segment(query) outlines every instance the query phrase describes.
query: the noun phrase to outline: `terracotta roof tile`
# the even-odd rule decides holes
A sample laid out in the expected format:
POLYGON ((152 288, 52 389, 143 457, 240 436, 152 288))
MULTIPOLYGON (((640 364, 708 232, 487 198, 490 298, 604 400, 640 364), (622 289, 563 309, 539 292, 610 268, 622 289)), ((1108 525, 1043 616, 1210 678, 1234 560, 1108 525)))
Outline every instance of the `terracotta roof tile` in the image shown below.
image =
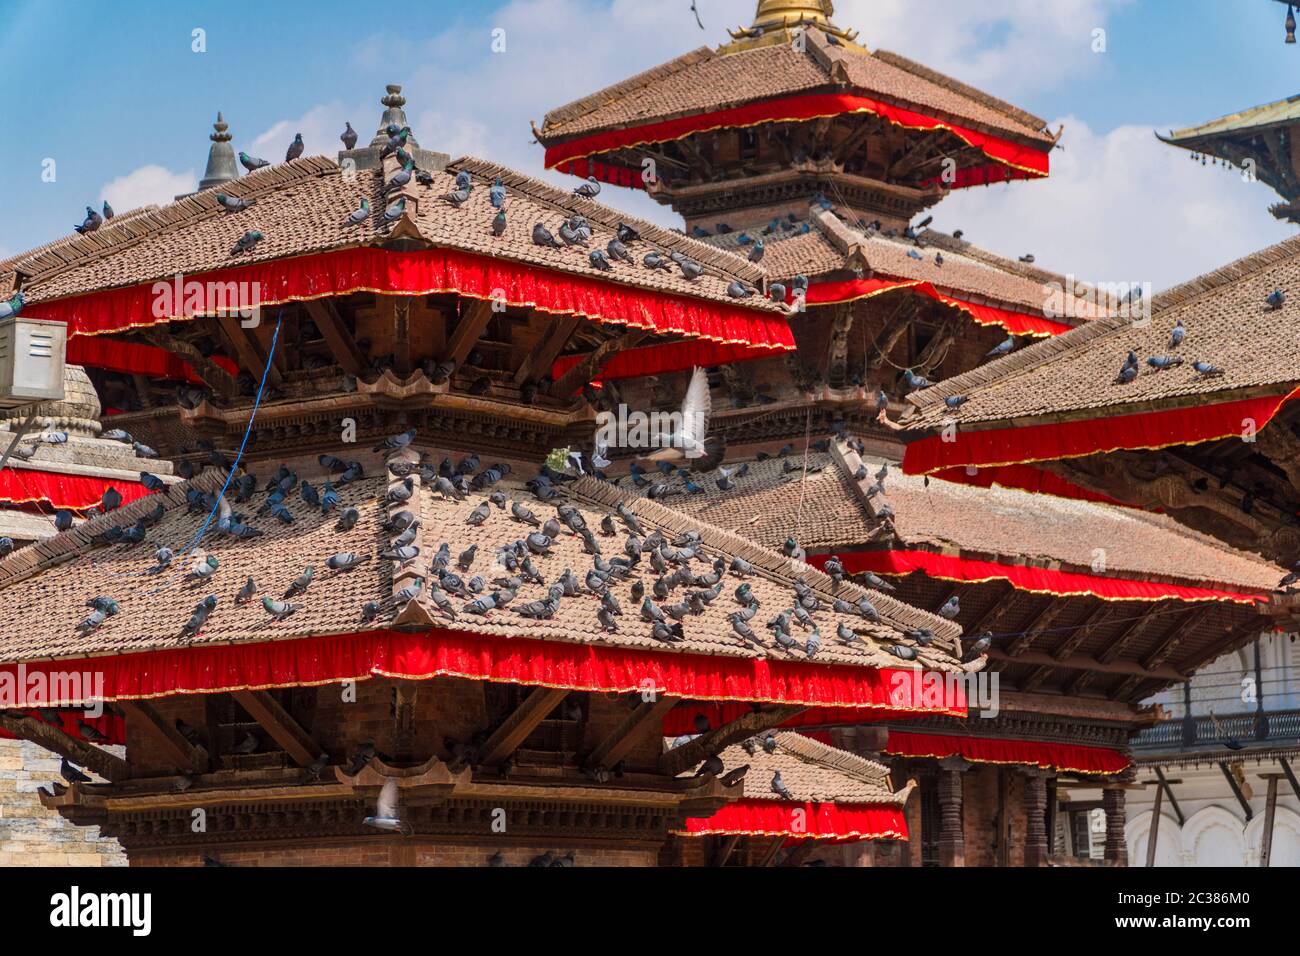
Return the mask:
MULTIPOLYGON (((894 793, 888 769, 883 765, 822 743, 810 737, 788 731, 775 731, 776 748, 771 754, 758 745, 750 755, 742 744, 727 747, 718 754, 728 772, 747 764, 750 768, 744 780, 744 798, 779 801, 783 798, 770 788, 774 773, 779 772, 783 782, 797 802, 824 802, 904 806, 911 788, 894 793)), ((693 770, 682 775, 690 776, 693 770)))
POLYGON ((962 424, 1023 419, 1049 414, 1106 410, 1105 414, 1128 414, 1156 400, 1188 404, 1241 397, 1240 392, 1274 393, 1300 382, 1293 357, 1300 352, 1300 323, 1289 320, 1300 299, 1292 297, 1279 313, 1269 310, 1264 300, 1275 288, 1300 290, 1300 239, 1289 239, 1154 297, 1150 322, 1143 324, 1121 317, 1097 320, 1061 336, 1038 343, 908 397, 923 414, 913 422, 924 427, 951 418, 962 424), (1137 380, 1121 385, 1116 379, 1130 348, 1142 364, 1137 380), (1144 364, 1149 356, 1174 355, 1183 359, 1183 365, 1157 372, 1144 364), (1171 330, 1179 319, 1186 327, 1186 338, 1177 350, 1169 348, 1171 330), (1223 375, 1204 377, 1192 370, 1193 359, 1221 368, 1223 375), (965 394, 970 400, 954 413, 944 407, 943 398, 965 394))
MULTIPOLYGON (((256 513, 267 497, 260 491, 249 504, 233 506, 265 535, 244 542, 210 531, 202 546, 221 563, 214 579, 200 583, 183 579, 193 557, 158 575, 148 574, 157 542, 179 550, 197 531, 206 514, 187 510, 185 490, 218 491, 223 477, 212 471, 0 560, 0 661, 72 657, 234 642, 259 642, 389 627, 404 608, 390 607, 368 626, 359 623, 364 602, 388 600, 395 590, 394 563, 377 559, 392 538, 385 530, 387 478, 364 479, 339 490, 343 507, 356 506, 362 517, 350 532, 335 532, 336 515, 323 516, 293 493, 285 504, 296 519, 292 526, 256 513), (133 547, 94 545, 91 539, 113 525, 127 526, 162 500, 166 514, 149 532, 149 543, 133 547), (274 622, 259 605, 263 594, 278 600, 307 565, 315 567, 315 579, 291 616, 274 622), (84 602, 100 594, 117 598, 122 611, 86 636, 76 626, 89 613, 84 602), (200 634, 190 639, 180 635, 196 604, 211 593, 220 604, 200 634), (333 554, 346 551, 375 558, 352 572, 330 572, 324 563, 333 554), (258 598, 241 608, 233 597, 250 575, 258 582, 258 598), (32 608, 41 608, 40 622, 33 622, 32 608)), ((909 643, 899 632, 910 627, 931 627, 941 638, 921 653, 921 663, 941 670, 957 666, 944 647, 954 647, 959 628, 927 613, 872 593, 873 601, 890 623, 874 625, 857 616, 841 616, 830 609, 831 580, 821 573, 653 502, 629 500, 647 529, 661 528, 670 539, 687 528, 699 529, 709 563, 717 556, 743 556, 758 569, 747 579, 762 606, 752 628, 766 644, 763 651, 750 650, 731 632, 727 617, 739 607, 733 594, 741 578, 725 574, 720 595, 702 614, 684 619, 685 641, 669 646, 651 637, 630 597, 630 580, 613 588, 624 610, 618 633, 603 634, 596 620, 597 601, 590 595, 565 598, 551 621, 528 621, 512 609, 547 596, 542 585, 524 584, 511 607, 482 617, 461 613, 456 621, 443 619, 420 598, 442 627, 484 634, 726 656, 805 660, 804 653, 779 650, 762 623, 793 601, 792 580, 798 576, 822 596, 825 608, 814 615, 823 637, 818 663, 888 667, 907 666, 883 651, 883 643, 909 643), (868 646, 842 647, 834 638, 841 620, 867 636, 868 646)), ((466 502, 444 501, 433 491, 421 488, 408 508, 421 514, 420 555, 413 564, 423 574, 441 542, 449 544, 452 562, 473 543, 480 547, 470 572, 491 579, 504 572, 495 563, 495 550, 532 531, 495 506, 483 526, 471 528, 464 520, 487 495, 475 493, 466 502)), ((612 538, 598 533, 600 522, 625 496, 610 485, 584 478, 566 487, 566 498, 583 513, 609 558, 620 552, 628 532, 621 526, 612 538)), ((538 565, 550 585, 569 567, 582 581, 592 564, 579 539, 565 532, 538 565)), ((509 480, 494 488, 525 504, 544 522, 556 513, 509 480)), ((835 592, 851 601, 866 592, 852 585, 835 592)), ((687 588, 677 588, 668 603, 682 600, 687 588)), ((696 573, 709 570, 697 560, 696 573)))
MULTIPOLYGON (((334 249, 383 244, 393 228, 382 223, 380 216, 391 200, 383 198, 380 174, 363 170, 352 182, 335 163, 323 157, 311 157, 268 168, 164 207, 116 218, 93 234, 67 238, 13 258, 10 265, 34 277, 24 285, 30 301, 35 302, 186 275, 334 249), (257 201, 245 212, 228 214, 214 200, 217 192, 257 201), (232 255, 233 246, 249 229, 261 231, 265 238, 247 254, 232 255), (371 203, 372 216, 359 226, 344 223, 365 196, 371 203)), ((416 221, 422 236, 432 244, 659 291, 773 312, 777 307, 758 296, 741 302, 726 296, 726 286, 736 277, 756 286, 765 278, 764 270, 734 256, 485 161, 467 157, 434 174, 432 186, 407 186, 419 200, 416 221), (545 250, 530 241, 534 223, 545 222, 554 233, 562 220, 574 214, 585 215, 594 228, 593 248, 603 248, 621 221, 637 228, 645 239, 633 245, 634 266, 615 262, 611 274, 593 268, 584 248, 545 250), (704 263, 707 273, 693 284, 679 273, 646 269, 639 260, 650 248, 681 252, 704 263), (499 239, 492 235, 488 188, 498 174, 507 185, 507 232, 499 239), (463 208, 456 209, 439 198, 452 190, 456 171, 468 170, 479 185, 463 208)))
POLYGON ((597 131, 644 124, 696 113, 711 112, 761 100, 823 90, 851 90, 936 116, 950 117, 963 124, 1005 134, 1046 147, 1052 142, 1041 120, 895 54, 828 45, 819 31, 812 30, 803 53, 785 43, 731 51, 702 48, 546 114, 540 136, 545 145, 597 131))
MULTIPOLYGON (((874 501, 888 504, 895 513, 893 541, 904 548, 957 549, 1007 561, 1065 565, 1089 574, 1098 548, 1105 552, 1107 573, 1117 577, 1133 574, 1190 585, 1273 590, 1284 571, 1258 556, 1232 549, 1167 517, 1127 508, 996 487, 988 489, 935 480, 906 475, 891 461, 885 496, 874 501)), ((858 484, 851 479, 859 458, 845 448, 840 455, 809 453, 809 468, 819 470, 802 480, 803 455, 749 462, 750 472, 730 494, 718 491, 711 475, 695 477, 705 492, 694 496, 678 490, 658 499, 670 506, 778 549, 790 534, 808 551, 825 553, 862 546, 876 525, 864 497, 884 459, 863 458, 869 477, 858 484), (787 474, 786 462, 800 467, 787 474)), ((732 460, 729 469, 743 464, 732 460)))

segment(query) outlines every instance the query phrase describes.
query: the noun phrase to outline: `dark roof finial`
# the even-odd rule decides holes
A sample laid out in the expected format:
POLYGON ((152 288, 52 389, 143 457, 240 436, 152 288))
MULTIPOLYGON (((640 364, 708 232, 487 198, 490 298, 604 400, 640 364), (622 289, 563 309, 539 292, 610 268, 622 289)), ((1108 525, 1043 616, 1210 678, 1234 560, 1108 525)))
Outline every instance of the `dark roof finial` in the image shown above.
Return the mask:
MULTIPOLYGON (((386 129, 391 125, 402 128, 410 125, 404 110, 407 100, 402 94, 402 85, 389 83, 386 87, 386 95, 381 98, 381 104, 385 107, 376 132, 369 146, 340 151, 337 156, 339 164, 351 163, 355 169, 374 169, 380 166, 380 154, 390 139, 386 129)), ((445 154, 422 149, 413 133, 407 138, 406 149, 413 157, 419 168, 431 171, 444 169, 451 158, 445 154)))
POLYGON ((204 176, 197 189, 201 191, 239 179, 239 174, 235 153, 231 144, 233 137, 221 112, 218 112, 216 120, 213 124, 213 131, 210 135, 211 144, 204 176))

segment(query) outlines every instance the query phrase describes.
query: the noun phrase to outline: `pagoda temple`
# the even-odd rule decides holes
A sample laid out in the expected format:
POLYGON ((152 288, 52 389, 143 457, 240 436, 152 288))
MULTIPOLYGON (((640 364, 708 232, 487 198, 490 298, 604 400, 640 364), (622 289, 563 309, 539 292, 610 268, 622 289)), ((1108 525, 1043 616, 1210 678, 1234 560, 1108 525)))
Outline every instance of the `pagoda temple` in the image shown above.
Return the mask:
MULTIPOLYGON (((117 839, 133 864, 267 864, 652 865, 660 863, 801 864, 822 847, 905 839, 909 783, 880 764, 780 729, 966 711, 961 682, 985 662, 962 651, 959 626, 603 481, 544 464, 554 450, 592 436, 596 379, 619 356, 671 373, 793 350, 788 305, 757 294, 768 282, 761 266, 478 159, 414 162, 409 132, 387 121, 377 168, 317 157, 266 167, 158 208, 140 209, 0 264, 0 285, 24 292, 27 316, 67 323, 70 347, 109 406, 114 442, 164 456, 182 481, 137 475, 146 495, 76 504, 73 526, 0 560, 0 680, 27 693, 0 714, 0 729, 63 757, 62 778, 41 789, 44 807, 117 839), (696 277, 589 254, 617 238, 635 255, 697 263, 696 277), (800 626, 748 628, 789 604, 800 608, 800 626), (111 707, 112 723, 87 729, 77 715, 94 701, 111 707)), ((384 120, 392 121, 401 90, 389 87, 384 120)), ((48 485, 44 510, 68 506, 48 485)))
MULTIPOLYGON (((1000 680, 1002 710, 983 719, 936 716, 909 723, 829 730, 840 745, 892 762, 898 776, 918 779, 908 852, 877 852, 877 863, 1039 864, 1069 855, 1070 793, 1104 785, 1105 860, 1124 862, 1124 793, 1134 785, 1127 739, 1158 716, 1141 703, 1229 646, 1240 646, 1273 624, 1262 611, 1283 571, 1272 562, 1231 548, 1121 495, 1028 461, 994 469, 937 469, 916 479, 899 473, 908 432, 895 422, 911 408, 910 395, 965 398, 929 383, 995 374, 989 359, 1067 334, 1086 337, 1093 322, 1128 323, 1131 304, 1038 265, 1031 254, 1013 262, 913 219, 938 203, 949 190, 1045 177, 1057 138, 1039 118, 895 54, 866 48, 857 33, 835 25, 831 3, 759 3, 754 22, 716 49, 703 48, 549 113, 537 130, 549 167, 646 192, 679 212, 693 237, 759 262, 791 293, 796 354, 717 370, 712 426, 729 439, 726 474, 744 474, 735 491, 718 488, 719 472, 680 483, 653 473, 631 476, 642 494, 787 551, 932 610, 953 610, 968 637, 989 636, 989 668, 1000 680)), ((616 375, 619 394, 634 404, 671 389, 671 376, 616 375)))

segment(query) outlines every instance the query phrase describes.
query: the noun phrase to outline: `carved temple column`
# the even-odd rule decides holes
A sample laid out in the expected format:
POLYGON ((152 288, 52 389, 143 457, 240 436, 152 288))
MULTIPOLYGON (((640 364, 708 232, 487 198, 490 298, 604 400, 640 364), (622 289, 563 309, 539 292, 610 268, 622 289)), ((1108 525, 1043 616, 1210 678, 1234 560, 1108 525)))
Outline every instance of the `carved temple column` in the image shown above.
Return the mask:
POLYGON ((1047 772, 1029 770, 1024 772, 1024 785, 1023 798, 1026 820, 1024 855, 1023 866, 1028 867, 1046 866, 1049 856, 1049 844, 1046 820, 1047 806, 1047 772))
POLYGON ((937 783, 940 823, 940 829, 938 842, 939 864, 944 867, 963 867, 965 863, 965 846, 963 816, 963 773, 970 765, 962 759, 949 757, 939 761, 940 769, 937 783))
POLYGON ((1120 866, 1127 866, 1128 862, 1125 832, 1125 790, 1120 786, 1108 786, 1103 791, 1103 806, 1106 822, 1106 830, 1104 852, 1104 861, 1120 866))

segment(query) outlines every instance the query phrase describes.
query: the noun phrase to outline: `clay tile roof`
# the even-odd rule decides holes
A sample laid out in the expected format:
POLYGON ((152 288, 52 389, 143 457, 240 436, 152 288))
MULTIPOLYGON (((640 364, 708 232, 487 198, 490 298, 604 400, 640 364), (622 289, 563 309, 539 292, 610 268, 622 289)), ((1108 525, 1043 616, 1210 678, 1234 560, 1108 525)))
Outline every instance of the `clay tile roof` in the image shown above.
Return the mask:
POLYGON ((766 99, 813 92, 847 90, 879 98, 909 108, 1049 148, 1053 137, 1043 132, 1044 121, 999 100, 895 54, 827 43, 820 30, 811 29, 803 52, 786 43, 740 48, 701 48, 547 113, 539 136, 545 146, 593 132, 657 122, 692 114, 711 112, 766 99))
MULTIPOLYGON (((1068 314, 1048 316, 1064 325, 1085 321, 1112 305, 1109 298, 1100 295, 1101 310, 1085 298, 1064 294, 1069 278, 1025 263, 1010 260, 961 240, 930 229, 922 234, 923 245, 849 225, 831 211, 813 207, 807 233, 801 233, 803 223, 764 237, 765 253, 762 263, 772 280, 786 280, 800 274, 813 278, 860 268, 884 277, 923 281, 956 298, 985 303, 1040 316, 1049 302, 1068 314), (944 254, 944 265, 936 264, 936 252, 944 254), (915 250, 921 259, 908 255, 915 250)), ((741 232, 710 236, 707 243, 745 256, 748 247, 740 244, 741 232)))
POLYGON ((1271 311, 1264 300, 1274 289, 1300 289, 1300 239, 1289 239, 1157 295, 1151 302, 1151 321, 1141 324, 1123 316, 1099 319, 1055 338, 1042 341, 908 397, 921 414, 908 425, 931 426, 950 418, 962 425, 1028 419, 1051 414, 1129 414, 1159 400, 1163 406, 1230 400, 1253 394, 1285 393, 1300 380, 1293 358, 1300 350, 1300 323, 1289 321, 1289 313, 1300 307, 1300 299, 1290 298, 1280 312, 1271 311), (1176 352, 1185 364, 1159 372, 1145 366, 1146 358, 1174 353, 1169 347, 1171 330, 1180 319, 1186 328, 1186 339, 1176 352), (1130 349, 1143 365, 1136 381, 1120 385, 1116 379, 1130 349), (1221 368, 1222 375, 1203 377, 1191 368, 1193 359, 1221 368), (970 401, 953 413, 942 402, 953 395, 966 395, 970 401))
POLYGON ((830 802, 848 804, 883 804, 901 807, 906 803, 910 787, 896 793, 892 790, 889 772, 884 765, 822 743, 810 737, 788 731, 775 731, 776 749, 771 754, 758 745, 751 756, 740 743, 726 748, 718 754, 726 769, 731 770, 748 764, 750 768, 745 778, 744 798, 779 801, 783 798, 770 788, 774 773, 779 772, 783 782, 797 802, 830 802))
MULTIPOLYGON (((1063 567, 1091 574, 1097 548, 1106 552, 1107 574, 1199 586, 1273 590, 1284 571, 1256 555, 1238 551, 1161 515, 1099 503, 1064 499, 995 486, 989 489, 906 475, 891 461, 884 495, 868 503, 865 494, 884 458, 860 458, 845 447, 830 453, 809 453, 808 464, 814 472, 802 481, 803 455, 749 462, 749 473, 730 494, 718 491, 711 475, 695 477, 706 492, 694 496, 677 490, 660 499, 668 505, 777 549, 791 533, 807 551, 825 553, 859 547, 872 540, 876 546, 963 553, 984 560, 1063 567), (870 534, 877 526, 872 508, 882 502, 894 510, 893 536, 870 534), (851 478, 860 463, 865 464, 869 477, 858 483, 851 478), (787 461, 798 468, 785 472, 787 461)), ((728 469, 744 464, 731 460, 728 469)))
POLYGON ((1247 109, 1194 126, 1172 131, 1167 137, 1160 137, 1163 141, 1178 145, 1192 145, 1195 141, 1203 138, 1271 127, 1290 125, 1300 116, 1300 94, 1276 101, 1247 109))
MULTIPOLYGON (((16 270, 30 276, 24 287, 32 303, 156 280, 306 254, 385 243, 393 227, 382 224, 381 213, 392 200, 383 198, 380 172, 360 171, 351 182, 329 158, 309 157, 258 170, 234 182, 190 196, 162 208, 147 208, 116 217, 93 234, 66 238, 9 259, 0 270, 16 270), (214 200, 218 192, 257 201, 245 212, 228 214, 214 200), (265 238, 247 254, 232 256, 233 244, 249 230, 261 231, 265 238), (372 217, 358 227, 344 224, 363 196, 371 202, 372 217)), ((734 278, 759 286, 766 272, 739 258, 482 160, 466 158, 433 175, 432 186, 407 186, 408 194, 419 198, 416 225, 422 238, 434 245, 516 260, 543 267, 664 292, 773 312, 778 307, 758 296, 742 301, 726 297, 726 287, 734 278), (589 263, 586 249, 545 250, 531 243, 532 226, 541 220, 555 231, 561 221, 582 213, 594 227, 593 248, 603 248, 621 221, 639 230, 645 241, 633 244, 634 266, 616 262, 614 272, 602 273, 589 263), (643 268, 639 259, 651 248, 680 251, 706 265, 706 275, 691 284, 676 270, 665 272, 643 268), (503 238, 492 237, 488 188, 497 175, 507 183, 509 224, 503 238), (443 201, 460 169, 470 172, 479 187, 460 210, 443 201)))
MULTIPOLYGON (((897 601, 871 596, 887 623, 873 624, 858 616, 839 615, 830 609, 832 584, 825 574, 653 502, 628 499, 647 531, 659 528, 670 539, 689 528, 700 531, 706 559, 745 557, 757 570, 746 579, 763 607, 752 628, 766 644, 762 651, 750 650, 731 632, 727 617, 739 607, 733 593, 742 579, 724 574, 721 594, 699 615, 684 619, 685 640, 669 646, 652 638, 630 597, 631 580, 613 586, 624 612, 618 633, 603 634, 596 620, 597 601, 589 595, 564 598, 552 620, 530 621, 511 608, 546 597, 546 588, 527 582, 510 607, 482 617, 461 612, 455 622, 440 615, 427 598, 396 608, 391 600, 409 568, 395 581, 395 563, 377 558, 392 536, 380 526, 387 516, 388 477, 366 478, 340 489, 341 508, 357 507, 361 518, 349 532, 335 532, 336 515, 324 516, 293 493, 285 503, 296 520, 291 526, 257 513, 267 498, 263 491, 233 509, 265 534, 241 541, 211 530, 201 546, 221 563, 214 579, 202 582, 183 579, 193 557, 157 575, 149 574, 158 542, 178 550, 193 538, 207 514, 187 508, 186 491, 219 492, 223 476, 212 470, 0 560, 0 661, 11 662, 347 633, 423 621, 470 633, 735 657, 805 660, 803 653, 782 651, 762 623, 793 601, 793 581, 800 578, 822 597, 823 608, 814 615, 823 637, 818 664, 907 667, 883 649, 889 643, 912 643, 900 631, 928 626, 939 638, 921 653, 919 661, 932 669, 953 670, 958 626, 897 601), (113 526, 128 526, 162 502, 166 513, 139 546, 93 544, 93 538, 113 526), (299 610, 282 621, 273 621, 260 606, 261 595, 277 599, 309 564, 316 577, 306 594, 292 600, 299 610), (88 613, 85 602, 99 594, 116 598, 122 611, 86 636, 76 626, 88 613), (196 604, 211 593, 220 604, 199 636, 187 639, 181 633, 196 604), (352 572, 328 571, 325 560, 340 551, 375 557, 352 572), (834 635, 841 621, 865 636, 866 646, 841 647, 834 635), (258 583, 258 599, 238 607, 233 598, 250 575, 258 583), (382 615, 366 626, 360 622, 362 606, 369 601, 388 602, 382 615)), ((488 581, 506 572, 496 564, 495 551, 534 530, 494 507, 482 527, 470 527, 464 520, 488 495, 474 492, 466 502, 444 501, 433 490, 421 489, 407 507, 421 519, 415 570, 423 573, 442 542, 449 544, 453 571, 460 552, 478 544, 478 553, 465 580, 481 573, 488 581)), ((621 552, 627 533, 620 523, 612 538, 598 532, 601 519, 625 499, 618 489, 590 478, 565 485, 565 494, 547 506, 510 479, 493 488, 526 505, 544 522, 566 501, 580 509, 609 557, 621 552)), ((592 564, 579 539, 565 532, 538 565, 550 586, 570 567, 581 582, 592 564)), ((835 592, 853 602, 866 591, 847 585, 835 592)), ((678 588, 668 603, 682 600, 687 589, 678 588)), ((696 573, 709 570, 697 560, 696 573)))

